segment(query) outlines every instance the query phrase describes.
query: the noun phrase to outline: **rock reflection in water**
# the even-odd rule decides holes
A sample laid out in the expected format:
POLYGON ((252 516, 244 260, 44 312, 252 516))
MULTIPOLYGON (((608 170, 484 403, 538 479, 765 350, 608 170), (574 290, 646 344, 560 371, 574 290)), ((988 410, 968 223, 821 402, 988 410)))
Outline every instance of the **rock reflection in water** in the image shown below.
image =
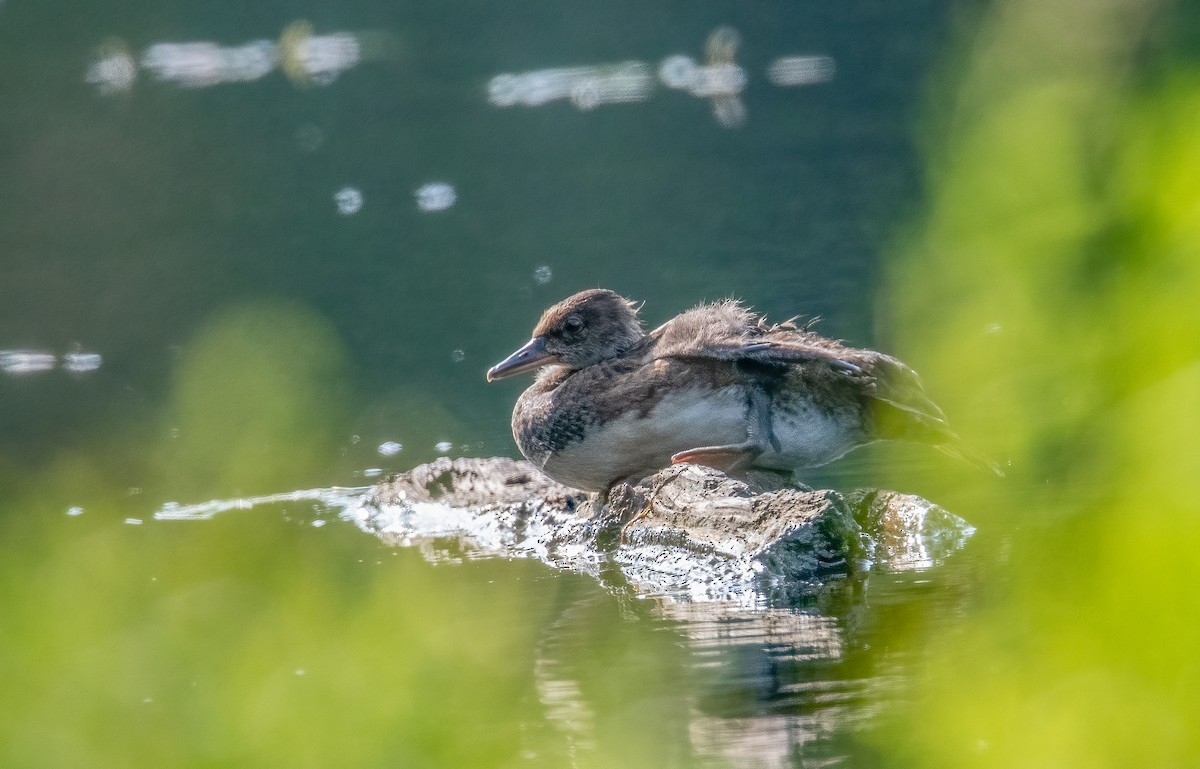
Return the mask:
MULTIPOLYGON (((584 519, 582 496, 541 477, 525 464, 506 459, 454 460, 444 458, 366 489, 328 489, 163 509, 156 519, 203 519, 223 511, 285 501, 313 500, 390 545, 413 548, 433 565, 491 557, 534 557, 557 569, 595 576, 607 590, 576 590, 566 581, 555 617, 539 631, 530 672, 544 719, 529 725, 531 746, 560 745, 569 764, 591 755, 651 756, 662 765, 722 764, 765 767, 837 765, 845 756, 845 738, 872 717, 883 701, 898 696, 885 671, 861 667, 869 634, 868 577, 881 572, 895 574, 929 568, 963 545, 972 530, 960 518, 914 497, 877 491, 847 495, 856 510, 889 510, 887 516, 859 518, 863 558, 844 562, 842 570, 805 581, 802 589, 757 593, 750 582, 719 590, 653 592, 639 578, 641 564, 620 556, 632 548, 613 539, 605 546, 603 514, 584 519), (546 742, 545 729, 558 735, 546 742)), ((736 514, 728 498, 722 514, 736 514)))
MULTIPOLYGON (((620 656, 625 704, 643 697, 655 698, 642 681, 647 676, 676 682, 670 697, 661 697, 654 722, 664 743, 689 745, 694 758, 736 766, 789 767, 796 755, 804 755, 808 765, 838 757, 832 740, 862 717, 860 682, 841 680, 846 641, 843 618, 812 610, 765 609, 751 610, 731 603, 653 602, 617 598, 624 611, 648 615, 651 624, 661 625, 664 620, 687 649, 679 670, 642 670, 636 656, 620 656)), ((586 648, 596 631, 599 603, 612 604, 612 600, 591 593, 565 608, 557 621, 546 630, 539 645, 534 670, 537 691, 547 716, 560 730, 571 752, 592 752, 603 739, 616 704, 596 696, 586 648)), ((665 656, 656 656, 653 664, 663 666, 665 656)))
MULTIPOLYGON (((869 573, 930 568, 962 546, 973 531, 963 520, 917 497, 873 490, 846 495, 848 507, 858 512, 850 536, 860 558, 840 560, 841 568, 826 572, 819 562, 809 577, 791 587, 745 579, 745 567, 772 568, 782 550, 760 561, 731 549, 700 557, 685 548, 672 548, 673 535, 656 542, 638 530, 624 543, 605 543, 603 513, 584 519, 593 502, 512 460, 441 460, 385 481, 344 516, 393 545, 414 546, 431 562, 442 563, 492 555, 534 557, 560 569, 590 574, 612 595, 589 593, 567 605, 539 642, 533 674, 546 717, 559 728, 572 754, 609 749, 614 730, 632 739, 648 727, 623 711, 655 702, 654 724, 663 745, 688 745, 694 757, 740 766, 789 766, 802 754, 806 765, 833 765, 842 754, 839 740, 874 712, 865 691, 886 688, 856 672, 855 632, 862 615, 869 573), (687 651, 678 670, 667 670, 680 655, 650 653, 622 637, 644 627, 670 630, 687 651), (589 645, 596 645, 599 658, 619 660, 619 671, 596 672, 589 645), (602 614, 614 607, 642 622, 614 622, 602 614), (678 588, 683 576, 703 583, 701 589, 678 588), (648 548, 661 550, 668 558, 637 557, 648 548), (596 677, 618 677, 598 694, 596 677), (623 692, 619 706, 610 701, 612 686, 623 692), (654 692, 654 686, 670 686, 670 695, 654 692)), ((714 495, 705 504, 706 516, 749 518, 754 510, 741 497, 724 497, 713 477, 698 481, 714 495)), ((656 508, 673 505, 661 483, 656 508)), ((680 466, 681 489, 687 489, 687 470, 680 466)), ((618 491, 613 491, 609 505, 620 506, 618 491)))

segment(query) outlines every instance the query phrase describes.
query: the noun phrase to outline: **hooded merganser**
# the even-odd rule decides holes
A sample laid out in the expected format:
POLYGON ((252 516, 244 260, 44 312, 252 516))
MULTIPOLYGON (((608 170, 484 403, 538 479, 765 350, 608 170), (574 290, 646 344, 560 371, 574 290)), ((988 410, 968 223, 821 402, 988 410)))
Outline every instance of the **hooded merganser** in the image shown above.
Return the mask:
POLYGON ((694 462, 715 467, 736 476, 755 471, 787 472, 828 463, 855 448, 877 440, 905 440, 930 444, 949 454, 1000 473, 998 466, 967 451, 947 425, 943 412, 925 395, 918 375, 899 360, 879 352, 848 347, 789 322, 772 325, 734 300, 696 306, 649 333, 643 331, 634 303, 607 289, 580 291, 544 311, 529 342, 486 373, 488 382, 540 368, 535 382, 518 399, 512 417, 513 434, 523 455, 557 482, 588 491, 604 491, 620 481, 636 481, 673 463, 694 462))

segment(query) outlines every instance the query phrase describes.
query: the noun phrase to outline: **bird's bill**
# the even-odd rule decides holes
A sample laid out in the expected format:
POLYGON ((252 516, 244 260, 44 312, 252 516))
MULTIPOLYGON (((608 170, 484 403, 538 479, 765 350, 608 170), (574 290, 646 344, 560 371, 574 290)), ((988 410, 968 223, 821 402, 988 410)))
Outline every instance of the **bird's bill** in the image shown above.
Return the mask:
POLYGON ((504 360, 487 371, 486 378, 490 382, 528 371, 557 362, 557 357, 546 350, 544 337, 535 337, 504 360))

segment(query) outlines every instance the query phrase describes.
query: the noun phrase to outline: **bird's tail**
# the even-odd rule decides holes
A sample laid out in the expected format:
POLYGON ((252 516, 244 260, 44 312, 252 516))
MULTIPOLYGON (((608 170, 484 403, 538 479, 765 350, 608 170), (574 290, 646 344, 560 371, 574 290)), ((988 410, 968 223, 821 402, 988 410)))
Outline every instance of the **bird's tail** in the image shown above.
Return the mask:
POLYGON ((880 355, 872 363, 872 372, 875 376, 876 389, 873 395, 874 404, 873 413, 876 435, 885 439, 913 441, 932 445, 948 455, 1001 477, 1005 475, 997 462, 965 445, 949 425, 941 409, 927 397, 917 374, 899 361, 889 356, 880 355))

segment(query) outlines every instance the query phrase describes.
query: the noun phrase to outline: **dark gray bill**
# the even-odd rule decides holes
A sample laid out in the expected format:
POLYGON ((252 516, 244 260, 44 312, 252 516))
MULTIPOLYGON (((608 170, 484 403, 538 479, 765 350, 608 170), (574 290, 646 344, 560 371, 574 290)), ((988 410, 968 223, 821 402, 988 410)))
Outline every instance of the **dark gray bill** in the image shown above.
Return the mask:
POLYGON ((557 357, 546 350, 544 338, 539 336, 534 338, 507 358, 487 371, 486 377, 489 382, 494 381, 531 370, 557 362, 557 357))

